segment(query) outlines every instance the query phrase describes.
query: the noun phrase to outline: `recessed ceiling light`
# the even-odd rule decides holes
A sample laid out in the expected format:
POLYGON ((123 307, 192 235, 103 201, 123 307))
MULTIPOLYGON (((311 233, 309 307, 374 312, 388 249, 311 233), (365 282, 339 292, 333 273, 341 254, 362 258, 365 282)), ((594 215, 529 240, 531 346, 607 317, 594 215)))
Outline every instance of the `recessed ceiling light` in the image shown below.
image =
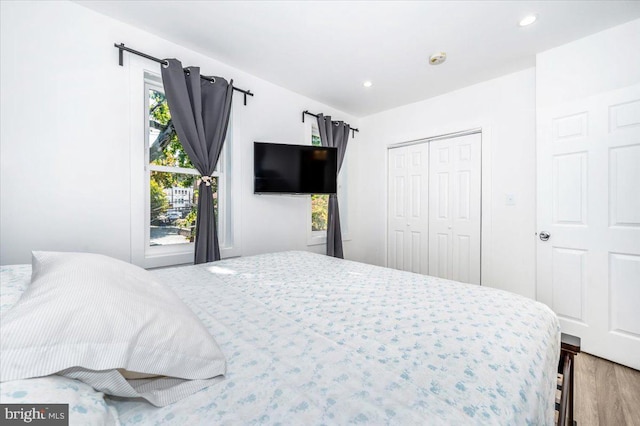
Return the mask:
POLYGON ((365 81, 363 84, 364 87, 370 87, 372 86, 372 82, 370 81, 365 81))
POLYGON ((438 52, 432 55, 431 55, 429 59, 429 63, 432 65, 437 65, 441 64, 446 61, 447 56, 445 52, 438 52))
POLYGON ((519 22, 519 26, 523 27, 526 26, 533 24, 537 19, 537 15, 533 14, 534 15, 529 15, 525 17, 519 22))

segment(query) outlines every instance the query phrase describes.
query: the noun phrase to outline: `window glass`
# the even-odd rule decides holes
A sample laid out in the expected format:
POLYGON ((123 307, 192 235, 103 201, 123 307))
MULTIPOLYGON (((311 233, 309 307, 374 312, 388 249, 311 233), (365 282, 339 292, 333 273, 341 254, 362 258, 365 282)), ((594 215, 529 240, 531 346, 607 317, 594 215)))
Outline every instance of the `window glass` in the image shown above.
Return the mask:
MULTIPOLYGON (((199 174, 183 149, 172 123, 166 99, 159 87, 150 87, 148 91, 148 107, 149 131, 148 135, 149 207, 149 246, 162 246, 178 244, 188 244, 194 242, 197 207, 199 174)), ((218 192, 219 176, 215 176, 212 181, 214 208, 218 219, 218 192)))
MULTIPOLYGON (((327 231, 329 194, 311 194, 311 225, 312 231, 327 231)), ((321 146, 321 139, 317 129, 314 125, 312 128, 311 142, 313 146, 321 146)))
POLYGON ((174 167, 190 168, 194 168, 186 153, 183 149, 171 120, 171 117, 165 95, 161 91, 154 89, 149 89, 149 160, 150 164, 174 167))

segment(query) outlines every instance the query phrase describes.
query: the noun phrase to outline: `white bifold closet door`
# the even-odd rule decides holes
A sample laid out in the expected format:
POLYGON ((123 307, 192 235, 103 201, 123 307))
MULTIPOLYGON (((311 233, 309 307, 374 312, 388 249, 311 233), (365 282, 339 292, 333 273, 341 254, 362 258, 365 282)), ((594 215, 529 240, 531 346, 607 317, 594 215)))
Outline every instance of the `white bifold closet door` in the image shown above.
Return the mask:
POLYGON ((430 167, 429 202, 429 275, 445 278, 467 283, 480 284, 481 210, 481 133, 452 138, 429 141, 430 167))
POLYGON ((423 143, 389 150, 389 182, 388 265, 392 268, 424 274, 428 274, 428 179, 429 155, 427 143, 423 143))
POLYGON ((481 134, 477 133, 458 137, 420 142, 412 145, 389 149, 388 166, 389 178, 388 211, 388 267, 476 284, 480 283, 480 199, 481 189, 480 148, 481 134))

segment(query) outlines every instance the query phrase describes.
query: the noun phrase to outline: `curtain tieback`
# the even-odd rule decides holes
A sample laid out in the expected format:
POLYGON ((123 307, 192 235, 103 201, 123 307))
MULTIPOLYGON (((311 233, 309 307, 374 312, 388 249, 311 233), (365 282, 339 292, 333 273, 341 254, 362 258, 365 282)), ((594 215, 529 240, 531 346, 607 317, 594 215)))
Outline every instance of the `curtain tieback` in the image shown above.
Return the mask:
POLYGON ((200 183, 203 182, 204 182, 206 186, 211 186, 213 181, 213 176, 201 176, 197 181, 197 183, 198 187, 200 183))

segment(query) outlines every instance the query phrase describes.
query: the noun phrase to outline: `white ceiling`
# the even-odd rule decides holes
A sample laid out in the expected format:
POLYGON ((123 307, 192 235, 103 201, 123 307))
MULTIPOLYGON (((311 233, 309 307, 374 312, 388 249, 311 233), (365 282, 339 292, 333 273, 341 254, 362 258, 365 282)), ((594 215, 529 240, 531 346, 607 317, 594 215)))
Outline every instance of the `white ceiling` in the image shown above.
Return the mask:
MULTIPOLYGON (((339 2, 317 1, 78 1, 84 6, 138 27, 277 84, 356 116, 364 116, 431 97, 535 65, 536 53, 640 17, 640 1, 443 1, 403 2, 361 1, 339 2), (447 62, 438 66, 428 65, 428 57, 436 51, 445 51, 448 56, 447 62), (538 21, 531 26, 522 28, 517 25, 521 18, 530 13, 538 13, 538 21), (371 88, 362 87, 365 79, 374 82, 371 88)), ((163 52, 147 52, 161 57, 163 52)), ((214 75, 216 70, 203 70, 214 75)))

